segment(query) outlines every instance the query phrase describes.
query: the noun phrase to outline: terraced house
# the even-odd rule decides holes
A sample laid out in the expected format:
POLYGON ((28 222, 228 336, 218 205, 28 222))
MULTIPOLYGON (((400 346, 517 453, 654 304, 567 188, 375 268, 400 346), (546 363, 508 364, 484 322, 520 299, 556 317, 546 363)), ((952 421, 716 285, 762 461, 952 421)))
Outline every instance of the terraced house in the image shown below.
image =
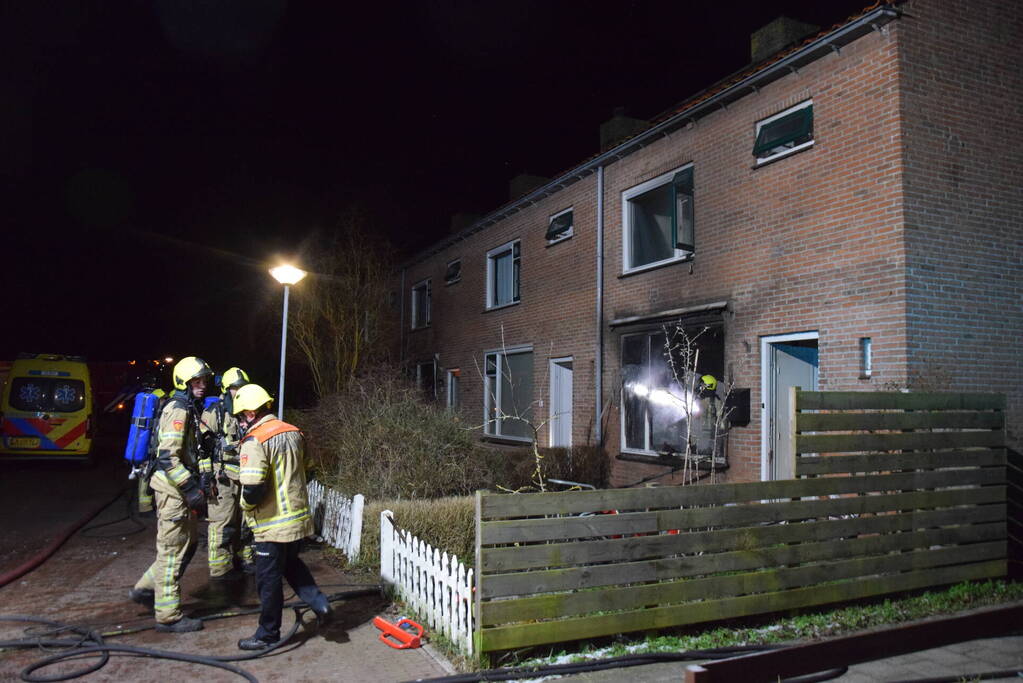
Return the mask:
MULTIPOLYGON (((734 386, 734 424, 728 438, 726 481, 790 477, 779 455, 791 447, 787 387, 869 391, 911 388, 1002 392, 1008 394, 1009 443, 1018 447, 1023 405, 1023 277, 1023 50, 1023 4, 996 0, 879 2, 839 25, 805 36, 806 26, 783 18, 754 35, 754 51, 780 34, 784 49, 753 54, 753 64, 649 123, 618 116, 607 125, 629 134, 595 156, 536 186, 406 262, 401 271, 401 350, 425 390, 497 441, 520 443, 536 436, 544 447, 603 442, 612 463, 612 484, 625 485, 668 470, 679 446, 680 416, 657 398, 673 391, 664 353, 664 323, 673 321, 699 331, 700 367, 734 386)), ((665 92, 666 103, 686 94, 665 92)))

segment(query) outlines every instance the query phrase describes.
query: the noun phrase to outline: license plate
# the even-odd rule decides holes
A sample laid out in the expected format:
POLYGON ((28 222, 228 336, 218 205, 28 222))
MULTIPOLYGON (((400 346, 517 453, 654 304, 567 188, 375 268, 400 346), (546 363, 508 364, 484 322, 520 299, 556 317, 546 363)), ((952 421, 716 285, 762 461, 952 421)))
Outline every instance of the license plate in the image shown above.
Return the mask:
POLYGON ((34 449, 39 448, 40 442, 39 437, 8 437, 7 444, 9 448, 30 449, 34 449))

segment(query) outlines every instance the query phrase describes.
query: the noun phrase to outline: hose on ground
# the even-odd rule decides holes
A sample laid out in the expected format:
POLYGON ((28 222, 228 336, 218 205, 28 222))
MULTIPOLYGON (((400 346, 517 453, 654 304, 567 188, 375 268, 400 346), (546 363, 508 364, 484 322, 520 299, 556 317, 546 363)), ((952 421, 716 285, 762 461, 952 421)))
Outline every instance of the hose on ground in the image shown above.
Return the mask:
MULTIPOLYGON (((254 683, 258 680, 250 673, 229 663, 255 659, 265 656, 283 647, 295 636, 302 624, 302 615, 308 607, 302 600, 285 604, 295 612, 295 621, 291 628, 279 641, 262 650, 237 655, 219 656, 203 656, 145 647, 109 644, 104 638, 150 630, 156 625, 106 632, 83 626, 75 626, 28 615, 0 615, 0 621, 35 623, 51 627, 47 632, 26 638, 0 641, 0 648, 59 647, 67 649, 34 662, 21 671, 21 679, 29 683, 48 683, 69 680, 96 672, 108 663, 111 654, 156 658, 191 663, 223 669, 254 683), (51 676, 34 675, 36 671, 58 663, 98 654, 99 659, 78 670, 51 676), (77 633, 77 638, 46 637, 62 633, 77 633)), ((381 586, 371 586, 366 588, 339 592, 327 596, 329 602, 368 595, 380 595, 381 586)), ((205 621, 259 613, 259 607, 206 615, 198 619, 205 621)))

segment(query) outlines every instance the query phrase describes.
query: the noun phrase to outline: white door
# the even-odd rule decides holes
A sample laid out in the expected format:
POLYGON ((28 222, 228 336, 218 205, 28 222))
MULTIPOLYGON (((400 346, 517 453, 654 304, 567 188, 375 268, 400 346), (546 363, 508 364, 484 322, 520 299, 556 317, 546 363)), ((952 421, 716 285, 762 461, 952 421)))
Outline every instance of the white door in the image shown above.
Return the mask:
POLYGON ((818 389, 818 355, 817 332, 762 339, 763 397, 763 431, 762 480, 789 479, 794 478, 794 427, 791 423, 793 406, 790 405, 790 387, 813 391, 818 389))
POLYGON ((549 437, 551 447, 570 447, 572 443, 572 394, 573 380, 572 358, 551 359, 550 365, 549 437))

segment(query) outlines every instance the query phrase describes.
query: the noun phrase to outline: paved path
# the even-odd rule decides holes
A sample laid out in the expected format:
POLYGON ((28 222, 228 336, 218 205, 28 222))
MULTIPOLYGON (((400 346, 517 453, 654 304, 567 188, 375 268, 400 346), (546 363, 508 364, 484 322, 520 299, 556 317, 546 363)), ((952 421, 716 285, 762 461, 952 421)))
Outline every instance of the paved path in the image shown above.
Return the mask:
MULTIPOLYGON (((126 522, 73 536, 47 563, 0 590, 0 615, 27 614, 75 624, 86 624, 103 629, 153 624, 151 613, 126 600, 127 590, 154 558, 154 519, 145 519, 146 530, 129 535, 132 526, 126 522), (114 533, 98 538, 95 533, 114 533)), ((372 618, 385 612, 388 602, 371 595, 335 604, 340 619, 321 633, 311 623, 299 631, 295 644, 262 659, 240 664, 262 681, 401 681, 445 675, 451 671, 425 649, 397 651, 378 641, 372 618)), ((178 635, 149 631, 111 638, 109 642, 212 655, 238 655, 237 640, 252 635, 257 624, 255 615, 209 621, 202 632, 178 635)), ((165 681, 202 679, 206 683, 241 680, 235 675, 208 667, 133 657, 113 657, 103 669, 80 680, 91 681, 165 681)), ((251 578, 226 590, 215 590, 208 581, 205 548, 201 548, 183 580, 183 606, 187 615, 206 615, 234 607, 259 606, 251 578)), ((16 500, 20 489, 25 497, 38 495, 38 471, 20 472, 9 468, 4 473, 4 489, 14 498, 4 503, 27 514, 33 502, 16 500), (26 480, 17 486, 19 476, 26 480)), ((352 579, 327 564, 316 550, 302 555, 325 592, 332 593, 353 588, 352 579)), ((37 651, 0 652, 0 681, 18 680, 18 672, 29 663, 45 656, 37 651)), ((24 625, 0 622, 0 639, 24 637, 24 625)), ((91 524, 114 520, 125 514, 123 502, 110 507, 91 524)), ((27 534, 18 534, 18 558, 26 557, 27 534)), ((52 674, 72 668, 60 666, 39 673, 52 674)), ((69 467, 67 477, 81 476, 81 471, 69 467)), ((285 630, 294 622, 290 612, 285 615, 285 630)), ((71 521, 60 518, 53 523, 62 526, 71 521)), ((25 527, 42 525, 25 520, 25 527)), ((51 497, 47 505, 60 504, 51 497)), ((13 524, 23 524, 20 514, 13 524)))

